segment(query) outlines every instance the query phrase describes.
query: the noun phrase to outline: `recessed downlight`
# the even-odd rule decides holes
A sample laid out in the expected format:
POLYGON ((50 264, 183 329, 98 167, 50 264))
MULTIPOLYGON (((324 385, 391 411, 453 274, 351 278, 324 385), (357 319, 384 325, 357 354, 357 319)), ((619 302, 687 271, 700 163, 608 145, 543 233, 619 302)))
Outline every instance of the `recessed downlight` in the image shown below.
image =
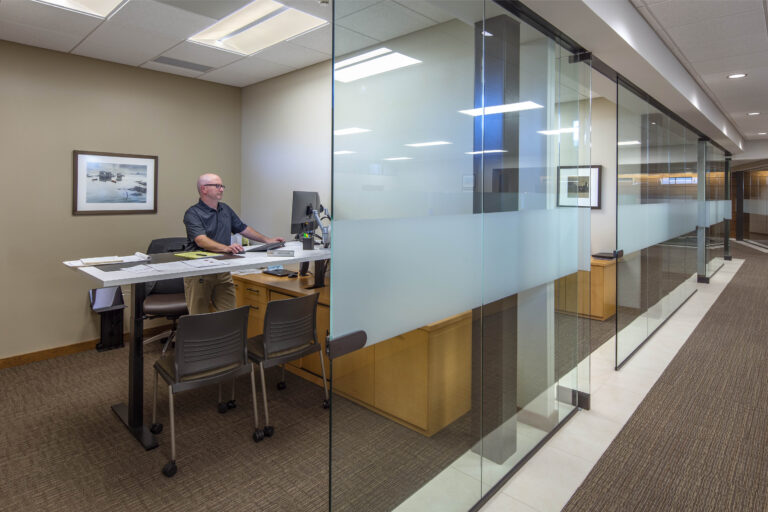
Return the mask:
POLYGON ((736 79, 748 77, 746 73, 735 73, 727 76, 727 78, 732 79, 736 79))

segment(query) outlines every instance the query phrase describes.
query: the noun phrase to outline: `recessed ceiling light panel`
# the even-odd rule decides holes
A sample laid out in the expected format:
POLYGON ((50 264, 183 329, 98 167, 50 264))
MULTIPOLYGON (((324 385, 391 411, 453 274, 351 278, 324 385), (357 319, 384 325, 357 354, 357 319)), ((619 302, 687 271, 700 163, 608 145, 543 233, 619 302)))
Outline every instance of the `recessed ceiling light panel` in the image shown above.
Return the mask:
POLYGON ((760 115, 760 112, 752 112, 748 113, 748 116, 755 116, 760 115))
POLYGON ((123 0, 32 0, 38 3, 45 4, 64 9, 84 14, 101 18, 107 17, 123 0))
POLYGON ((351 128, 340 129, 334 130, 334 135, 338 136, 356 134, 369 132, 372 130, 356 127, 349 127, 351 128))
POLYGON ((346 83, 401 68, 421 63, 423 61, 409 57, 398 52, 393 52, 382 56, 344 67, 334 71, 334 79, 341 82, 346 83))
POLYGON ((273 0, 255 0, 244 7, 210 26, 189 39, 189 41, 243 55, 251 55, 263 49, 327 24, 327 21, 295 9, 287 7, 273 0))
POLYGON ((472 116, 487 115, 502 113, 515 112, 543 108, 543 106, 531 101, 524 101, 524 102, 484 107, 459 111, 460 113, 472 116))
POLYGON ((413 158, 409 157, 389 157, 391 158, 386 158, 383 160, 390 161, 397 161, 410 160, 413 158))
POLYGON ((619 146, 628 146, 641 145, 641 142, 637 140, 631 140, 627 141, 621 141, 617 142, 618 147, 619 146))
POLYGON ((733 79, 744 78, 748 75, 745 73, 733 73, 735 74, 731 74, 726 78, 733 79))
POLYGON ((468 155, 489 154, 505 153, 508 151, 506 150, 494 149, 496 150, 473 151, 471 152, 466 152, 464 153, 468 155))
POLYGON ((427 142, 415 143, 405 144, 405 146, 412 147, 427 147, 431 146, 448 145, 453 143, 446 141, 429 141, 431 142, 427 142))
POLYGON ((384 54, 391 53, 390 49, 383 47, 378 49, 343 60, 335 63, 334 65, 334 69, 339 69, 350 65, 355 63, 364 61, 384 54))

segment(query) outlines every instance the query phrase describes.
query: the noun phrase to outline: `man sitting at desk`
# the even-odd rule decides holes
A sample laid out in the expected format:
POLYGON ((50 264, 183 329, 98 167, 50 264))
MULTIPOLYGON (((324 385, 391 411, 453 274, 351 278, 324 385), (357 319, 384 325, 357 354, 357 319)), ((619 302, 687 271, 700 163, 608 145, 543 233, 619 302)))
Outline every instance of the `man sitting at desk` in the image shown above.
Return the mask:
MULTIPOLYGON (((282 237, 269 238, 243 223, 229 206, 220 201, 225 187, 217 174, 204 174, 198 178, 197 187, 201 199, 186 211, 183 219, 187 233, 187 251, 200 250, 221 253, 237 254, 244 251, 242 246, 231 242, 231 234, 238 233, 252 240, 267 243, 285 241, 282 237)), ((234 284, 230 272, 184 278, 185 298, 190 315, 210 312, 211 303, 215 311, 230 309, 236 307, 236 301, 234 284)))

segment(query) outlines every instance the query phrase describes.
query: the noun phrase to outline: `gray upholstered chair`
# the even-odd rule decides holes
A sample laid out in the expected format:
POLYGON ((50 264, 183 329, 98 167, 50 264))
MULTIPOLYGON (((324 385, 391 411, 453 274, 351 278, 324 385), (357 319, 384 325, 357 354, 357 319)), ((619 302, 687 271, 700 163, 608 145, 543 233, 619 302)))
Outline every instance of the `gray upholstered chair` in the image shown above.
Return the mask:
POLYGON ((162 357, 154 364, 155 378, 151 432, 158 434, 162 431, 162 424, 156 422, 158 375, 168 384, 171 439, 171 459, 163 468, 162 473, 170 478, 177 472, 176 456, 174 410, 174 394, 183 391, 231 380, 240 375, 250 374, 255 426, 253 439, 257 442, 263 439, 264 433, 258 429, 258 416, 254 370, 248 359, 246 346, 248 314, 248 306, 231 310, 197 315, 184 316, 179 319, 175 351, 162 357))
POLYGON ((302 297, 268 302, 266 309, 263 334, 248 340, 248 357, 259 365, 265 412, 265 426, 263 432, 265 436, 270 437, 274 434, 274 427, 270 425, 264 372, 265 368, 283 365, 283 379, 278 387, 284 390, 284 367, 286 363, 317 352, 320 358, 325 396, 322 407, 327 408, 329 404, 329 399, 324 362, 320 344, 317 339, 315 324, 318 295, 312 294, 302 297))

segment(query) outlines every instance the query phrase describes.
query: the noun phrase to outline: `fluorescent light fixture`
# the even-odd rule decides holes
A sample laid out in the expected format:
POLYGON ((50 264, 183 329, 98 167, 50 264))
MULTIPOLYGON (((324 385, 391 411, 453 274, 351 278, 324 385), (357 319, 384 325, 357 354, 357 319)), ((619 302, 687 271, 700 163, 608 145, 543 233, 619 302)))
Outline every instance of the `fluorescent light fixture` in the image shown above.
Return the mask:
POLYGON ((760 112, 751 112, 746 115, 750 116, 755 116, 760 115, 760 112))
POLYGON ((405 146, 412 147, 427 147, 431 146, 448 145, 453 143, 446 141, 432 141, 430 142, 425 142, 417 143, 405 144, 405 146))
POLYGON ((361 79, 423 62, 397 52, 393 52, 382 56, 339 69, 334 71, 334 79, 341 82, 346 83, 361 79))
POLYGON ((558 129, 548 130, 537 131, 537 133, 545 135, 556 135, 568 133, 575 133, 577 128, 573 127, 571 128, 562 128, 558 129))
POLYGON ((621 141, 617 142, 618 147, 619 146, 626 146, 641 145, 641 142, 636 140, 631 140, 627 141, 621 141))
POLYGON ((745 73, 735 73, 727 76, 727 78, 732 79, 744 78, 748 75, 745 73))
POLYGON ((340 150, 338 151, 334 151, 334 155, 341 155, 354 154, 355 152, 356 151, 344 150, 340 150))
POLYGON ((464 153, 468 155, 487 154, 506 153, 507 151, 508 150, 503 150, 497 149, 495 150, 490 150, 478 151, 466 152, 464 153))
POLYGON ((369 132, 372 130, 356 127, 351 127, 349 128, 334 130, 334 135, 338 136, 356 134, 369 132))
POLYGON ((270 46, 312 30, 328 23, 327 21, 282 4, 273 0, 255 0, 190 38, 189 41, 243 55, 250 55, 270 46))
POLYGON ((758 135, 765 135, 768 133, 766 132, 758 132, 758 135))
POLYGON ((348 59, 346 59, 338 62, 334 64, 334 69, 339 69, 355 63, 370 59, 382 55, 392 52, 387 48, 383 47, 348 59))
POLYGON ((490 115, 500 113, 515 112, 543 108, 543 106, 531 101, 525 101, 523 102, 502 105, 498 105, 482 108, 478 108, 458 111, 461 113, 472 116, 486 115, 490 115))
POLYGON ((32 0, 38 3, 52 6, 79 13, 101 18, 107 17, 123 0, 32 0))
POLYGON ((486 37, 493 37, 493 34, 489 32, 485 31, 482 31, 482 35, 486 37))
POLYGON ((388 158, 383 159, 389 161, 395 161, 410 160, 413 158, 409 157, 392 157, 388 158))

